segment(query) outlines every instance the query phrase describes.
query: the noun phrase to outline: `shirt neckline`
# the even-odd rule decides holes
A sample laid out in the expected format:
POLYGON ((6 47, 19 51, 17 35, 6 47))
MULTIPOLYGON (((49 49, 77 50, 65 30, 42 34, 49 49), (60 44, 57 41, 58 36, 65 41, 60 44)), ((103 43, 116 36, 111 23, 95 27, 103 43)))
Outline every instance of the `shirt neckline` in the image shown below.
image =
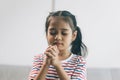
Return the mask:
POLYGON ((72 58, 73 54, 71 54, 67 59, 63 60, 60 61, 62 62, 66 62, 72 58))

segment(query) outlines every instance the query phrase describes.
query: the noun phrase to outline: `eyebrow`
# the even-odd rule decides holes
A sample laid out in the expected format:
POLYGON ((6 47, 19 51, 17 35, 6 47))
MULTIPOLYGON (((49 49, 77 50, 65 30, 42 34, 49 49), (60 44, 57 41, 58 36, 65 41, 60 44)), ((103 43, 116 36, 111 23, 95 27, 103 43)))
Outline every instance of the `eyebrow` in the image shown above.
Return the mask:
MULTIPOLYGON (((64 31, 68 31, 69 29, 62 28, 61 30, 64 31)), ((51 28, 48 30, 56 30, 56 28, 51 28)))
POLYGON ((62 29, 60 30, 67 31, 68 31, 68 29, 62 29))

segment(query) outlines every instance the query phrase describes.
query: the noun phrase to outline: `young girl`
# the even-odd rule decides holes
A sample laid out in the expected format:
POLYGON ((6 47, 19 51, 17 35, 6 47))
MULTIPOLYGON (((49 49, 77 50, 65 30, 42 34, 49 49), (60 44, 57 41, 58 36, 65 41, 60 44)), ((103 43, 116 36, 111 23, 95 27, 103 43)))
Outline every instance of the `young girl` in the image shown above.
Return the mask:
POLYGON ((84 55, 85 57, 87 52, 87 48, 84 44, 83 45, 81 32, 77 24, 75 16, 68 11, 58 11, 50 13, 46 20, 46 24, 45 26, 46 36, 48 43, 49 47, 45 50, 44 54, 40 54, 36 56, 35 55, 33 66, 29 76, 29 80, 87 80, 86 77, 86 62, 84 58, 84 55))

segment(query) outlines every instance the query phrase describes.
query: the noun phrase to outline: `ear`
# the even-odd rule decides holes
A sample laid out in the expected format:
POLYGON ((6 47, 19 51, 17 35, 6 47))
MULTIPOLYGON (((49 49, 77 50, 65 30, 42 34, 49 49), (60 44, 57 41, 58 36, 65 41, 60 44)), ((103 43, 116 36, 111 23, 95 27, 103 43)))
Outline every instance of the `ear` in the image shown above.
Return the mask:
POLYGON ((74 41, 76 39, 77 35, 77 31, 74 31, 72 35, 72 41, 74 41))

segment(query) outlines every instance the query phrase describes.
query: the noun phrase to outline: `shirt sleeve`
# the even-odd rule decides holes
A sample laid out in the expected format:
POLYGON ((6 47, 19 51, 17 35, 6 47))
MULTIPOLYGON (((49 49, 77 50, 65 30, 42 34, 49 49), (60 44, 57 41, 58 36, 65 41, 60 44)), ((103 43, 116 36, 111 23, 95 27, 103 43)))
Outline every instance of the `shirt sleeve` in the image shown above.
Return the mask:
POLYGON ((74 72, 71 77, 71 80, 87 80, 86 76, 87 77, 86 65, 86 61, 83 57, 79 56, 77 62, 78 63, 76 68, 75 68, 74 72))
POLYGON ((34 80, 34 79, 39 72, 40 69, 43 62, 43 55, 37 55, 33 57, 35 58, 34 59, 33 64, 31 70, 29 74, 28 80, 34 80))

